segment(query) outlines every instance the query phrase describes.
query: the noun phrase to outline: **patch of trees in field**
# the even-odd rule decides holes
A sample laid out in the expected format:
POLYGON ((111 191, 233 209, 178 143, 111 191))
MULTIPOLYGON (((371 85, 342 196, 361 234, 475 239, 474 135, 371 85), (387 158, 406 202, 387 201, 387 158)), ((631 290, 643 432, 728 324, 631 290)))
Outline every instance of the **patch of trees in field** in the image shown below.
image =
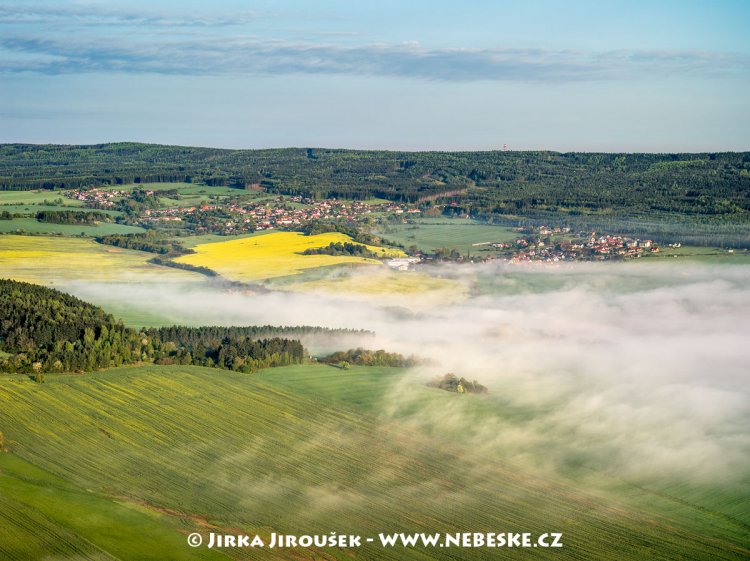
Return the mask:
POLYGON ((262 368, 302 363, 305 358, 305 351, 300 341, 276 337, 258 339, 256 329, 203 327, 197 328, 185 328, 174 327, 148 330, 147 337, 164 352, 156 361, 157 364, 191 364, 249 372, 262 368))
POLYGON ((137 216, 147 210, 159 208, 160 204, 159 195, 164 193, 151 193, 142 189, 134 189, 128 196, 123 198, 118 205, 118 210, 120 210, 127 216, 137 216))
POLYGON ((191 328, 169 328, 138 331, 128 328, 98 307, 56 290, 27 283, 0 279, 0 372, 17 372, 34 374, 37 381, 41 381, 45 372, 82 372, 140 362, 154 362, 158 364, 194 364, 249 372, 259 368, 301 363, 305 356, 305 351, 300 341, 276 336, 263 338, 261 334, 292 332, 292 328, 191 328))
POLYGON ((357 348, 344 351, 340 351, 318 359, 320 362, 328 364, 350 364, 366 366, 405 367, 410 367, 417 364, 418 360, 413 357, 405 357, 398 353, 391 353, 384 350, 378 350, 374 351, 361 348, 357 348))
POLYGON ((179 242, 172 240, 167 236, 154 230, 150 230, 144 233, 128 234, 120 234, 100 236, 95 238, 98 243, 123 248, 142 251, 164 255, 168 254, 172 256, 194 253, 194 251, 183 247, 179 242))
POLYGON ((325 233, 336 232, 344 234, 350 237, 356 242, 362 244, 377 245, 381 242, 380 238, 363 229, 356 224, 352 224, 342 220, 324 221, 315 220, 303 225, 300 230, 307 235, 316 235, 325 233))
POLYGON ((304 255, 320 255, 343 256, 352 256, 376 259, 379 255, 368 249, 365 245, 348 242, 331 242, 328 246, 315 248, 308 248, 301 253, 304 255))
POLYGON ((80 146, 10 144, 0 145, 0 189, 64 188, 137 183, 181 181, 230 186, 260 188, 270 192, 326 198, 366 199, 376 196, 394 201, 450 203, 449 212, 479 216, 525 215, 538 213, 639 215, 682 214, 720 221, 747 221, 750 210, 750 153, 643 154, 528 152, 403 152, 315 149, 229 150, 125 143, 80 146))
POLYGON ((198 273, 210 277, 217 277, 218 273, 211 269, 206 267, 193 265, 191 264, 174 261, 169 258, 160 256, 156 256, 148 260, 149 263, 198 273))
POLYGON ((442 390, 457 393, 476 393, 480 394, 489 392, 487 388, 475 380, 472 382, 463 377, 458 378, 455 374, 450 373, 434 378, 428 385, 442 390))
POLYGON ((95 225, 102 222, 112 222, 113 220, 109 214, 95 211, 79 211, 67 210, 55 211, 46 210, 37 212, 36 218, 39 222, 59 224, 82 225, 95 225))

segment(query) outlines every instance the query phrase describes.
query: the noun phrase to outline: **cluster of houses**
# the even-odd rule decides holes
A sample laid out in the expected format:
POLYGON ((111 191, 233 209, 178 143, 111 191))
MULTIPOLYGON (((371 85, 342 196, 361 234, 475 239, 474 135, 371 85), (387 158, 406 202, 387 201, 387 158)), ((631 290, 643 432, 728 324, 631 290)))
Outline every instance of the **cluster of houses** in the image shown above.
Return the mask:
POLYGON ((633 259, 641 257, 645 252, 656 253, 661 249, 651 240, 644 240, 622 236, 605 234, 597 236, 596 231, 586 235, 555 241, 551 238, 539 239, 518 238, 514 244, 492 244, 496 247, 502 246, 509 249, 507 261, 513 263, 520 263, 534 261, 550 262, 571 261, 588 261, 622 259, 633 259))
POLYGON ((66 191, 65 196, 71 199, 78 200, 93 206, 95 205, 99 208, 109 207, 111 208, 116 206, 115 200, 123 196, 127 195, 128 191, 118 190, 106 190, 95 188, 89 189, 77 189, 66 191))
POLYGON ((249 201, 238 199, 225 201, 220 204, 204 204, 197 206, 167 208, 146 210, 140 218, 144 221, 186 221, 197 225, 196 231, 219 231, 224 234, 233 234, 278 228, 289 229, 302 226, 312 221, 337 220, 345 220, 355 222, 372 213, 414 214, 420 211, 402 204, 392 203, 370 204, 358 201, 345 201, 334 199, 316 200, 299 197, 289 197, 279 196, 271 200, 249 201))
MULTIPOLYGON (((291 229, 318 220, 344 220, 355 222, 372 213, 412 216, 420 214, 420 210, 403 203, 384 202, 373 204, 360 201, 348 201, 333 199, 317 200, 300 196, 278 196, 272 199, 256 200, 245 200, 241 197, 226 199, 219 205, 209 202, 191 206, 179 206, 144 210, 138 218, 143 222, 188 222, 199 232, 214 232, 229 235, 276 228, 291 229)), ((92 188, 66 191, 66 197, 84 202, 89 206, 97 208, 115 208, 121 198, 130 194, 125 190, 92 188)), ((155 191, 146 191, 146 195, 153 195, 155 191)))
POLYGON ((409 270, 416 264, 421 262, 423 260, 419 257, 404 257, 400 258, 393 258, 386 261, 387 266, 394 270, 401 271, 405 271, 409 270))

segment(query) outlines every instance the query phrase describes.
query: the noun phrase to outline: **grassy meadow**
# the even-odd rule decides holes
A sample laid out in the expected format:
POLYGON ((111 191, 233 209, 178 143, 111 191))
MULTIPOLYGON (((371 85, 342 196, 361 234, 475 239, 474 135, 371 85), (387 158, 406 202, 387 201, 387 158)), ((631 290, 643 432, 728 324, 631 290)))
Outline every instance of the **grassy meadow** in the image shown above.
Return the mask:
POLYGON ((41 190, 17 191, 0 191, 0 210, 5 210, 4 205, 39 205, 48 204, 56 200, 60 199, 63 206, 82 206, 84 202, 64 197, 63 192, 40 189, 41 190))
POLYGON ((204 550, 185 548, 179 519, 142 506, 102 495, 83 488, 36 466, 11 453, 0 453, 0 526, 2 533, 0 544, 0 557, 7 560, 58 559, 94 560, 135 559, 146 561, 161 561, 168 550, 170 559, 219 559, 220 555, 204 550))
POLYGON ((84 225, 60 224, 41 222, 33 217, 26 217, 9 220, 0 220, 0 234, 22 232, 29 234, 52 234, 70 236, 87 236, 92 237, 119 234, 128 234, 144 232, 144 228, 122 224, 104 222, 96 225, 84 225))
MULTIPOLYGON (((630 486, 614 495, 576 488, 564 480, 542 476, 473 450, 451 433, 429 435, 397 415, 388 415, 389 403, 403 391, 448 410, 456 400, 472 400, 485 412, 490 403, 480 396, 458 396, 410 382, 399 369, 353 367, 349 372, 321 364, 271 369, 252 376, 204 368, 142 366, 77 376, 51 376, 41 385, 19 376, 0 377, 0 422, 9 452, 0 456, 0 478, 3 482, 1 520, 11 525, 2 544, 10 559, 32 559, 53 541, 59 556, 89 559, 174 559, 209 558, 205 549, 192 550, 182 541, 188 532, 231 531, 258 533, 350 532, 373 537, 379 532, 563 531, 564 549, 512 551, 519 558, 582 559, 743 559, 750 553, 741 525, 678 501, 671 501, 630 486)), ((359 549, 229 551, 231 557, 255 559, 497 559, 499 552, 488 549, 384 548, 366 545, 359 549)))
MULTIPOLYGON (((22 232, 28 234, 79 236, 96 236, 116 234, 126 234, 144 232, 142 228, 133 226, 110 223, 103 223, 95 225, 79 225, 47 223, 36 221, 35 214, 40 211, 53 211, 60 210, 64 207, 74 207, 79 211, 93 210, 82 208, 83 202, 65 197, 61 191, 34 190, 32 191, 0 191, 0 211, 6 211, 13 214, 23 214, 23 217, 10 220, 0 220, 0 234, 22 232)), ((97 210, 114 216, 121 213, 115 211, 97 210)))
POLYGON ((379 232, 387 240, 397 242, 407 247, 415 245, 423 251, 432 252, 441 248, 456 249, 462 254, 479 254, 482 249, 487 249, 488 246, 476 246, 472 244, 483 244, 489 242, 506 242, 519 236, 512 228, 483 224, 472 220, 440 218, 442 219, 420 219, 408 224, 391 225, 379 232))
MULTIPOLYGON (((175 261, 196 266, 207 267, 232 280, 245 281, 255 281, 298 274, 304 270, 346 264, 381 265, 378 260, 351 256, 303 255, 299 254, 306 249, 324 247, 333 242, 352 242, 351 238, 341 233, 329 233, 310 236, 295 232, 277 232, 264 235, 235 239, 229 241, 195 245, 194 249, 197 253, 179 257, 175 261)), ((400 251, 370 246, 366 247, 382 256, 393 256, 404 255, 400 251)))
POLYGON ((646 254, 641 262, 667 261, 682 262, 686 261, 711 264, 750 264, 750 252, 746 249, 729 249, 714 247, 688 246, 684 246, 677 248, 663 247, 661 252, 654 254, 646 254))
POLYGON ((103 188, 106 190, 131 191, 138 189, 154 191, 159 197, 160 206, 169 207, 186 207, 214 203, 219 200, 225 199, 231 196, 236 196, 251 193, 245 190, 230 187, 214 186, 206 186, 205 184, 172 182, 148 183, 121 185, 103 188), (177 190, 180 199, 174 199, 160 194, 159 191, 177 190))

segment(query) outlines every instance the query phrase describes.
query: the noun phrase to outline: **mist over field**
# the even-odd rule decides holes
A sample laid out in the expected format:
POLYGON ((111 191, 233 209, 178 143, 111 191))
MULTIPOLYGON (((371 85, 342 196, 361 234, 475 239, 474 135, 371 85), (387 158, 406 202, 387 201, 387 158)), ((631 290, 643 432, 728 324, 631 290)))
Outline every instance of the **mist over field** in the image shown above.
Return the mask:
POLYGON ((378 411, 384 423, 397 419, 436 435, 460 438, 484 454, 535 469, 564 473, 579 468, 601 471, 636 482, 670 480, 717 486, 747 485, 750 477, 750 356, 746 345, 750 326, 750 267, 673 264, 580 264, 555 268, 496 265, 442 268, 431 271, 465 285, 472 296, 460 301, 406 297, 399 306, 381 297, 353 294, 230 291, 202 284, 118 283, 72 283, 66 289, 109 309, 142 308, 178 323, 238 325, 256 324, 307 325, 372 330, 377 336, 345 341, 347 347, 381 348, 431 359, 394 385, 378 411), (427 399, 413 387, 448 371, 489 386, 489 396, 456 396, 452 399, 427 399))

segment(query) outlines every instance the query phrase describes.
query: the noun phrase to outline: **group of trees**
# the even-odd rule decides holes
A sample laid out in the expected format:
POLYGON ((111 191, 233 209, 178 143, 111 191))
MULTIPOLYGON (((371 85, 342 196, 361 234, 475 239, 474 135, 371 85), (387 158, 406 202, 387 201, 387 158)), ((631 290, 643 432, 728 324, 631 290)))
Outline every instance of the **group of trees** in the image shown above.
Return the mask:
POLYGON ((36 219, 41 222, 59 224, 84 225, 95 225, 101 222, 112 222, 112 216, 105 213, 94 211, 79 211, 67 210, 55 211, 46 210, 37 212, 36 219))
POLYGON ((118 203, 118 210, 122 211, 127 216, 138 216, 142 213, 147 210, 159 208, 160 204, 159 195, 165 195, 164 191, 158 194, 142 189, 134 189, 118 203))
POLYGON ((427 385, 447 391, 458 393, 487 393, 488 389, 477 381, 471 382, 463 377, 458 378, 455 374, 449 373, 435 378, 427 385))
POLYGON ((398 353, 390 353, 383 350, 378 350, 374 351, 361 348, 357 348, 346 351, 340 351, 318 359, 320 362, 328 364, 352 364, 366 366, 405 367, 410 367, 416 365, 418 361, 413 357, 405 357, 398 353))
POLYGON ((272 328, 182 328, 178 327, 138 331, 128 328, 98 307, 56 290, 26 283, 1 279, 0 287, 0 372, 20 372, 34 374, 39 382, 44 372, 66 372, 87 371, 144 361, 160 364, 191 364, 232 369, 247 372, 266 367, 300 363, 304 360, 305 350, 299 340, 276 337, 261 338, 261 334, 272 334, 272 328))
POLYGON ((307 255, 321 255, 344 256, 354 256, 368 258, 378 258, 378 254, 370 250, 364 245, 356 243, 346 242, 331 242, 328 246, 315 248, 308 248, 301 253, 307 255))
POLYGON ((143 233, 129 234, 118 234, 101 236, 94 238, 98 243, 123 248, 149 252, 164 255, 168 254, 172 256, 194 253, 194 251, 183 247, 179 242, 173 240, 165 234, 153 230, 149 230, 143 233))
POLYGON ((173 326, 166 328, 156 328, 147 330, 143 333, 156 345, 169 352, 156 360, 160 364, 180 363, 216 367, 248 372, 267 367, 302 363, 305 357, 305 350, 300 341, 270 335, 284 331, 284 328, 262 327, 251 326, 247 327, 191 327, 173 326))
POLYGON ((182 217, 184 225, 192 230, 201 231, 205 231, 222 235, 228 235, 239 231, 250 232, 254 231, 256 222, 252 216, 245 215, 241 224, 235 223, 236 217, 226 210, 218 206, 215 208, 209 209, 194 213, 187 214, 182 217))
POLYGON ((174 261, 168 257, 156 256, 148 260, 149 263, 194 272, 210 277, 216 277, 219 275, 215 271, 207 267, 193 265, 191 264, 174 261))
POLYGON ((0 280, 0 349, 10 355, 0 359, 0 372, 66 372, 82 370, 90 370, 134 362, 142 359, 144 344, 136 332, 129 329, 99 308, 64 293, 35 285, 8 280, 0 280))
POLYGON ((333 220, 329 221, 313 220, 301 227, 301 231, 307 235, 316 235, 325 233, 336 232, 344 234, 348 236, 357 243, 371 245, 378 245, 382 242, 380 238, 357 225, 341 220, 333 220))

